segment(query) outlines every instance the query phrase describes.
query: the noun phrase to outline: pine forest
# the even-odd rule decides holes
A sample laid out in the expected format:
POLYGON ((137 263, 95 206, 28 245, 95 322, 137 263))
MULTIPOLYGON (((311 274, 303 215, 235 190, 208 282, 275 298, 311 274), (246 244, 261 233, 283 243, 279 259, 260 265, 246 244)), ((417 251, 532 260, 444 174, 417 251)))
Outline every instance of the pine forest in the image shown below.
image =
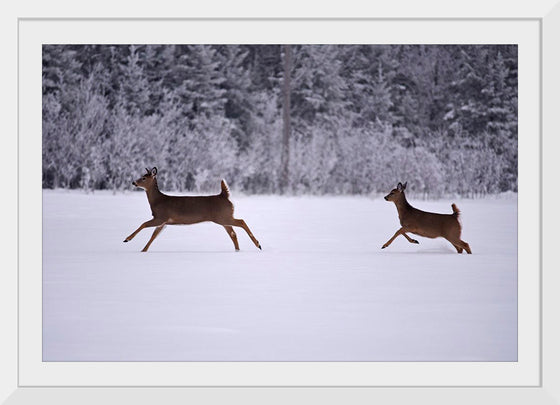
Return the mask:
POLYGON ((384 193, 406 180, 412 193, 434 199, 449 194, 471 197, 517 191, 518 134, 517 129, 517 45, 44 45, 42 52, 42 188, 132 190, 131 181, 146 169, 157 165, 160 189, 169 191, 206 193, 219 192, 219 181, 224 177, 232 189, 247 194, 327 195, 384 193))

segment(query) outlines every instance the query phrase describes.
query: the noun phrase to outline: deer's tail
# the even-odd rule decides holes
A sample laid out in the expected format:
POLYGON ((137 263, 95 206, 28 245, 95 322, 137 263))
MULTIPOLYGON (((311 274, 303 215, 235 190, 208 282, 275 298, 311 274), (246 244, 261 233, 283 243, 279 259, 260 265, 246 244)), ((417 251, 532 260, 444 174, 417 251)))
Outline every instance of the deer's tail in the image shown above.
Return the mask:
POLYGON ((231 195, 230 194, 229 188, 225 180, 226 179, 222 179, 221 184, 221 192, 220 196, 227 198, 231 195))
POLYGON ((456 216, 454 217, 459 217, 460 213, 460 211, 457 206, 453 203, 452 206, 453 213, 452 215, 456 216))

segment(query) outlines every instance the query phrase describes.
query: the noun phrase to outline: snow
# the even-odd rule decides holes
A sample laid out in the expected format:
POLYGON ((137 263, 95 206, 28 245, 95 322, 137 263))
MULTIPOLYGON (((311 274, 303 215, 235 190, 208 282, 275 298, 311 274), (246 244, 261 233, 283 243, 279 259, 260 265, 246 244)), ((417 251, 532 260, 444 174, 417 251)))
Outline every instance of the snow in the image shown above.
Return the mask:
POLYGON ((427 211, 450 213, 454 201, 462 212, 463 239, 471 245, 473 255, 458 254, 446 240, 416 237, 421 244, 413 245, 400 236, 384 251, 381 247, 399 227, 395 206, 377 197, 293 197, 232 195, 237 218, 243 218, 264 249, 260 252, 242 229, 236 228, 241 251, 237 252, 223 227, 212 223, 183 226, 167 226, 146 253, 141 253, 154 228, 141 231, 131 242, 123 243, 124 238, 151 217, 145 193, 76 192, 43 190, 43 361, 517 361, 517 201, 514 194, 511 198, 465 199, 435 201, 409 200, 414 206, 427 211))

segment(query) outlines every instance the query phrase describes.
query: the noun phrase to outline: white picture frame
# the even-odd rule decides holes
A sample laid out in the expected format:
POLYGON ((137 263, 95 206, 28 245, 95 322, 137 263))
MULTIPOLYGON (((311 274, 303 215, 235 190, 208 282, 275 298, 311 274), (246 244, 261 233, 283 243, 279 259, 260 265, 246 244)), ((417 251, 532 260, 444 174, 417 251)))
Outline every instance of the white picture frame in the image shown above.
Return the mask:
MULTIPOLYGON (((321 15, 332 19, 309 19, 310 26, 313 21, 323 21, 332 27, 344 21, 368 27, 367 23, 373 21, 393 25, 403 21, 411 25, 417 22, 424 26, 431 23, 447 22, 455 24, 473 21, 497 22, 502 21, 532 22, 538 26, 539 49, 534 50, 540 59, 540 69, 536 71, 537 75, 541 74, 542 103, 537 108, 538 119, 541 124, 539 142, 531 144, 527 143, 526 147, 537 153, 537 161, 529 172, 528 176, 527 187, 534 191, 531 195, 534 200, 526 207, 541 210, 537 216, 541 221, 543 229, 536 229, 536 236, 542 235, 537 247, 537 257, 535 265, 535 271, 539 270, 538 283, 531 285, 539 297, 540 307, 531 309, 529 317, 540 312, 537 319, 531 319, 539 329, 538 340, 533 336, 528 337, 533 347, 537 345, 538 364, 532 362, 529 366, 531 377, 522 376, 519 383, 505 384, 489 387, 484 384, 461 384, 447 383, 445 388, 430 382, 429 378, 422 380, 422 373, 431 373, 429 368, 412 369, 409 378, 418 372, 419 384, 406 383, 401 386, 389 384, 364 384, 360 382, 353 384, 344 379, 341 385, 334 377, 347 374, 369 372, 351 364, 346 368, 333 374, 327 368, 323 383, 290 383, 285 373, 292 374, 291 370, 281 371, 278 378, 289 383, 272 384, 269 379, 254 380, 252 384, 250 379, 238 378, 231 384, 223 384, 224 379, 229 375, 235 376, 240 370, 227 370, 227 364, 225 373, 212 384, 212 371, 204 363, 192 370, 181 369, 172 364, 164 364, 162 368, 176 368, 177 373, 192 372, 191 378, 205 374, 211 383, 181 384, 174 382, 170 384, 150 383, 150 377, 145 378, 145 373, 162 373, 164 369, 145 370, 142 365, 135 364, 130 381, 137 381, 141 384, 117 384, 112 388, 104 388, 112 385, 102 378, 112 368, 109 372, 119 374, 131 372, 132 368, 122 368, 120 364, 111 363, 86 365, 88 370, 79 378, 71 378, 66 370, 62 374, 56 369, 64 368, 63 364, 52 365, 36 364, 30 373, 28 366, 29 357, 36 358, 37 354, 33 348, 35 343, 27 341, 26 323, 21 321, 22 313, 27 317, 27 305, 34 306, 28 302, 37 299, 34 293, 40 292, 40 280, 26 278, 19 271, 22 264, 27 266, 26 257, 21 257, 26 248, 23 244, 34 243, 27 238, 37 237, 37 232, 32 235, 22 229, 28 221, 40 224, 40 208, 37 212, 37 197, 40 202, 40 181, 36 175, 36 168, 30 167, 35 159, 40 161, 40 141, 37 155, 36 139, 34 145, 27 145, 27 138, 21 139, 21 120, 26 118, 19 103, 19 111, 14 111, 13 117, 19 116, 20 124, 12 133, 19 133, 13 144, 17 145, 16 153, 12 152, 11 160, 17 159, 19 151, 19 159, 9 166, 18 168, 17 184, 11 189, 19 189, 19 199, 15 201, 19 210, 19 219, 15 225, 19 238, 18 244, 11 251, 13 257, 13 252, 19 252, 19 259, 16 255, 13 263, 9 268, 16 271, 16 278, 12 274, 2 281, 2 286, 10 286, 11 293, 4 294, 2 303, 7 302, 2 308, 6 309, 11 307, 14 311, 13 303, 20 299, 16 314, 11 313, 6 316, 8 325, 17 326, 18 336, 16 343, 18 351, 14 347, 14 338, 2 339, 2 355, 6 349, 8 361, 1 363, 12 367, 2 371, 0 377, 7 376, 3 381, 12 381, 12 385, 0 391, 0 398, 7 398, 7 403, 29 403, 34 399, 44 402, 52 400, 58 403, 77 402, 82 398, 96 398, 96 402, 120 402, 124 400, 144 403, 162 402, 167 403, 187 398, 194 400, 212 399, 218 401, 239 399, 245 402, 255 400, 259 402, 272 398, 279 402, 285 402, 296 396, 304 398, 308 401, 335 402, 345 401, 355 402, 376 400, 408 403, 413 400, 422 402, 443 403, 457 402, 461 400, 470 403, 477 401, 484 403, 490 402, 533 403, 547 403, 560 400, 558 385, 554 383, 554 376, 558 374, 557 360, 559 360, 558 352, 553 342, 558 341, 558 330, 554 329, 554 319, 557 319, 558 303, 554 289, 558 284, 558 276, 552 272, 552 262, 546 262, 550 257, 550 250, 544 249, 551 246, 549 238, 546 245, 543 231, 550 231, 555 228, 544 221, 544 213, 551 213, 544 197, 548 196, 551 202, 549 191, 542 185, 555 183, 545 181, 554 169, 548 159, 555 149, 551 134, 555 133, 554 129, 558 130, 558 124, 554 125, 552 112, 554 111, 553 97, 559 89, 558 80, 553 73, 560 71, 558 56, 555 52, 558 42, 558 28, 560 21, 560 4, 553 2, 532 4, 533 9, 506 10, 506 2, 497 8, 479 6, 472 20, 463 18, 465 10, 448 10, 439 8, 436 2, 421 5, 423 10, 415 10, 417 14, 402 15, 401 10, 414 10, 414 6, 396 11, 390 7, 384 11, 381 6, 381 14, 375 14, 371 11, 349 15, 349 19, 343 20, 337 19, 341 14, 321 15), (230 385, 237 388, 211 389, 217 386, 223 387, 230 385), (14 363, 13 353, 20 351, 14 363), (268 388, 266 390, 251 388, 259 386, 268 388), (200 388, 179 388, 193 385, 200 388), (26 287, 25 294, 22 294, 22 285, 26 287), (368 15, 375 16, 376 20, 367 18, 368 15), (299 386, 297 390, 284 388, 299 386), (102 384, 95 381, 101 377, 102 384), (538 376, 534 379, 536 367, 538 376), (160 388, 167 385, 174 387, 160 388), (18 295, 14 296, 20 287, 18 295), (64 383, 65 377, 69 383, 64 383)), ((31 78, 35 83, 21 83, 21 77, 28 77, 21 73, 24 50, 22 52, 22 39, 26 29, 25 24, 30 23, 36 27, 45 21, 53 27, 59 26, 52 31, 60 30, 53 35, 65 35, 73 42, 81 36, 69 34, 83 29, 85 25, 99 21, 112 21, 105 19, 100 20, 86 19, 51 20, 46 18, 30 19, 20 10, 12 10, 11 23, 18 22, 18 33, 16 46, 19 59, 18 72, 20 80, 17 89, 20 104, 22 88, 40 84, 40 77, 31 78)), ((150 31, 136 28, 125 32, 119 42, 141 43, 150 42, 150 31)), ((249 20, 233 19, 195 19, 189 20, 193 25, 201 24, 202 31, 204 25, 215 23, 228 30, 229 23, 238 26, 249 20)), ((261 28, 277 24, 287 24, 291 21, 298 21, 293 18, 283 20, 273 19, 258 20, 262 23, 261 28)), ((40 29, 30 43, 36 46, 37 38, 46 39, 50 34, 40 29)), ((40 119, 38 127, 36 121, 30 120, 28 130, 40 134, 40 119)), ((153 20, 147 19, 134 20, 123 18, 122 24, 132 21, 139 24, 148 24, 153 20)), ((194 17, 202 17, 210 15, 202 6, 194 17)), ((239 10, 235 16, 249 15, 254 18, 272 15, 264 13, 258 15, 244 14, 239 10)), ((323 32, 318 32, 316 37, 312 36, 307 40, 321 42, 323 32)), ((323 372, 312 367, 301 371, 305 374, 323 372)), ((5 110, 16 108, 11 97, 11 103, 5 101, 5 110)), ((273 373, 278 372, 267 368, 258 370, 259 373, 273 373)), ((387 374, 396 373, 388 363, 385 370, 387 374)), ((497 367, 492 373, 507 372, 504 367, 497 367)), ((171 21, 180 28, 181 19, 159 21, 171 21)), ((40 265, 40 258, 30 261, 35 266, 40 265)), ((528 225, 534 233, 538 224, 528 225)), ((313 13, 308 11, 307 16, 312 17, 313 13)), ((524 214, 520 206, 520 217, 524 214)), ((509 33, 504 33, 504 41, 509 33)), ((379 13, 380 9, 376 7, 375 12, 379 13)), ((79 375, 83 370, 76 369, 79 375)), ((534 260, 536 256, 532 255, 530 260, 534 260)), ((524 240, 520 234, 520 243, 524 240)), ((40 47, 38 56, 40 64, 40 47)), ((249 375, 255 371, 248 370, 249 375)), ((474 369, 469 373, 477 373, 474 369)), ((38 241, 40 246, 40 232, 38 241)), ((35 327, 40 329, 40 324, 35 327)), ((95 17, 86 15, 83 17, 95 17)), ((199 41, 203 41, 203 35, 199 41)), ((520 70, 520 76, 524 74, 520 70)), ((537 100, 541 99, 539 94, 537 100)))

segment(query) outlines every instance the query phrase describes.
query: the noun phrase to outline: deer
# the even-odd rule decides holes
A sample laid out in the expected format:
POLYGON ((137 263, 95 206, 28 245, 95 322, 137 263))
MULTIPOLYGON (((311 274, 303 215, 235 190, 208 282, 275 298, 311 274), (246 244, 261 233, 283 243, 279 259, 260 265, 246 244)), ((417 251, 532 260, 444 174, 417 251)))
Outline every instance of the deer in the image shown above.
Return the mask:
POLYGON ((459 221, 460 212, 458 208, 453 202, 452 206, 452 214, 442 214, 422 211, 409 204, 404 193, 408 182, 403 183, 399 182, 396 188, 391 190, 384 198, 387 201, 395 203, 397 209, 401 227, 382 247, 383 250, 390 245, 399 235, 403 235, 410 243, 416 244, 420 243, 406 234, 409 233, 425 237, 432 238, 442 237, 448 240, 455 248, 460 255, 465 250, 468 254, 472 254, 469 244, 461 239, 461 225, 459 221))
POLYGON ((145 190, 153 218, 143 223, 123 241, 129 243, 142 229, 150 227, 156 227, 151 237, 141 252, 147 252, 149 247, 166 225, 186 225, 210 221, 222 225, 234 244, 235 251, 240 251, 236 233, 232 227, 239 227, 245 230, 256 247, 262 250, 260 243, 254 236, 243 219, 234 218, 234 206, 229 199, 230 193, 227 183, 222 178, 220 194, 204 196, 172 196, 164 194, 159 190, 157 182, 157 168, 153 167, 150 171, 147 167, 145 173, 131 184, 145 190))

